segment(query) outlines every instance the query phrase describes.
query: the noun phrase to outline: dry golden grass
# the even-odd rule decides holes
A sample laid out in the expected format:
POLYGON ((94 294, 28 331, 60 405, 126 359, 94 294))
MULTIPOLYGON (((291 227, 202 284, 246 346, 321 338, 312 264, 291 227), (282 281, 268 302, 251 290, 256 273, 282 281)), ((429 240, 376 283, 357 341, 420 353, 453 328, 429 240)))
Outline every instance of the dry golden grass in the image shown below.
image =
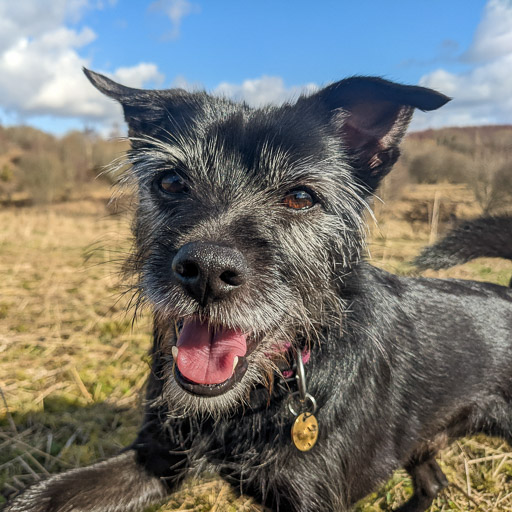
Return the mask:
MULTIPOLYGON (((56 471, 87 464, 114 453, 135 436, 140 416, 139 398, 148 368, 147 352, 151 343, 149 317, 142 316, 132 331, 130 313, 125 313, 129 298, 122 296, 116 273, 117 267, 129 248, 128 217, 108 215, 105 206, 108 191, 100 189, 90 194, 91 199, 45 207, 0 210, 0 424, 0 488, 8 493, 56 471)), ((512 511, 512 449, 501 441, 478 437, 455 443, 441 455, 440 463, 452 484, 436 501, 432 510, 512 511)), ((403 198, 385 205, 376 204, 379 228, 372 226, 371 260, 375 264, 394 272, 413 275, 417 272, 409 263, 432 235, 428 222, 407 223, 404 218, 418 203, 431 204, 437 192, 443 203, 456 205, 456 216, 465 217, 480 214, 472 196, 463 186, 432 186, 409 188, 403 198)), ((248 497, 236 497, 226 484, 214 477, 198 482, 189 482, 162 507, 153 507, 152 511, 260 511, 248 497)), ((433 276, 473 278, 506 284, 512 274, 512 262, 480 260, 448 271, 428 273, 433 276)), ((389 510, 411 493, 411 483, 404 472, 397 472, 385 486, 358 506, 359 511, 389 510)))

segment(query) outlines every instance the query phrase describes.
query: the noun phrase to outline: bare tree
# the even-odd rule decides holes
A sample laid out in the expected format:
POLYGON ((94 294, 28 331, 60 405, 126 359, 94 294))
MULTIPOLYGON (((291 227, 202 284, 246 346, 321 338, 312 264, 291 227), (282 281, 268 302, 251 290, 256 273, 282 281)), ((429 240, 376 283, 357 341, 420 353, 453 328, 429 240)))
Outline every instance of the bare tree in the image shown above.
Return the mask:
POLYGON ((485 214, 491 214, 510 204, 512 200, 512 145, 498 145, 489 143, 483 143, 478 132, 475 135, 475 141, 473 152, 472 164, 468 182, 475 195, 477 201, 485 214))

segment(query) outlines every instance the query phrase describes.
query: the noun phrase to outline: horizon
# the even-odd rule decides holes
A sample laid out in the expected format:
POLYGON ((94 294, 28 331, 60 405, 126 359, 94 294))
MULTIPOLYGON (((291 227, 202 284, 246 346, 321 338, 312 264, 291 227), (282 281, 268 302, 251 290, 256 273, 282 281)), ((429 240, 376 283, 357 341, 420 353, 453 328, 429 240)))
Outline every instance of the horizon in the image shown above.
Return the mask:
MULTIPOLYGON (((88 125, 73 127, 66 131, 62 132, 54 132, 32 124, 27 123, 11 124, 2 124, 0 121, 0 128, 32 128, 40 131, 46 134, 51 135, 59 139, 63 138, 74 132, 83 133, 89 132, 94 136, 99 136, 105 140, 116 141, 129 140, 127 135, 123 131, 123 125, 116 124, 109 126, 110 134, 96 127, 88 125)), ((404 136, 404 139, 410 135, 427 134, 434 131, 451 130, 498 130, 503 129, 505 130, 512 129, 512 122, 500 124, 484 124, 474 125, 454 126, 450 125, 438 127, 428 127, 419 129, 409 128, 404 136)))

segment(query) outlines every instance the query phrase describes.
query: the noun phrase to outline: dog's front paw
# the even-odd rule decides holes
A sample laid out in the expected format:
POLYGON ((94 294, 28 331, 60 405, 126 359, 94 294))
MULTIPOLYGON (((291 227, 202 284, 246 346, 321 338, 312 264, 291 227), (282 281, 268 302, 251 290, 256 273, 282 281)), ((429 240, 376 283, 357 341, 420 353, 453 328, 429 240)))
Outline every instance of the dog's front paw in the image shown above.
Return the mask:
POLYGON ((3 512, 134 512, 142 510, 148 505, 165 497, 169 490, 159 478, 150 474, 136 462, 135 454, 130 450, 120 455, 89 467, 76 469, 53 476, 47 480, 35 484, 7 505, 3 512))
POLYGON ((83 512, 90 510, 111 510, 107 508, 103 509, 101 504, 102 498, 97 492, 96 499, 92 493, 92 487, 87 480, 81 480, 76 473, 71 472, 59 475, 55 475, 47 480, 37 483, 30 487, 12 501, 8 503, 3 512, 83 512))
POLYGON ((60 509, 54 507, 55 501, 51 496, 53 492, 59 492, 59 488, 52 491, 51 478, 50 480, 36 484, 29 488, 9 502, 7 504, 2 510, 2 512, 55 512, 60 509))

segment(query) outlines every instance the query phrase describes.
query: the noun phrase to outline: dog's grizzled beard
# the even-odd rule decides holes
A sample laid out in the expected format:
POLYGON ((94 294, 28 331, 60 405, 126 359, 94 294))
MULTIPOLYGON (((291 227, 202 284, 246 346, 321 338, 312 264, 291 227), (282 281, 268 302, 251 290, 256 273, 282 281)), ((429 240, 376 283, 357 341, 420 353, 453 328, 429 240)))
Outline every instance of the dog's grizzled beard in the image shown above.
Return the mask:
POLYGON ((256 385, 262 385, 268 388, 270 394, 275 375, 281 375, 277 363, 279 358, 272 358, 268 355, 276 352, 276 346, 312 346, 319 343, 329 334, 339 338, 342 323, 340 321, 346 306, 334 282, 318 282, 314 289, 298 292, 284 300, 276 302, 276 309, 271 317, 272 323, 267 323, 261 328, 261 316, 255 314, 255 308, 246 303, 246 309, 239 306, 223 312, 216 309, 195 307, 195 314, 204 315, 212 323, 223 325, 250 325, 257 337, 262 336, 255 350, 248 358, 248 369, 241 382, 223 395, 205 398, 191 395, 183 390, 177 383, 174 377, 174 363, 170 348, 177 342, 172 319, 180 316, 155 308, 155 328, 159 334, 160 344, 157 355, 163 362, 160 378, 163 383, 162 393, 150 405, 157 407, 165 405, 170 417, 195 416, 206 415, 218 419, 233 412, 236 408, 250 406, 250 392, 256 385))
POLYGON ((336 331, 333 335, 338 335, 341 328, 340 320, 346 305, 339 295, 335 293, 324 294, 323 310, 315 312, 321 316, 312 315, 302 302, 295 304, 296 309, 293 315, 290 311, 282 316, 282 324, 278 325, 259 342, 258 346, 248 359, 248 369, 241 381, 223 395, 205 398, 187 393, 178 385, 174 377, 174 363, 170 350, 176 339, 173 327, 169 326, 169 318, 155 313, 155 327, 162 342, 158 349, 158 357, 163 359, 162 374, 157 377, 163 381, 162 393, 148 405, 155 407, 165 405, 170 417, 178 418, 192 415, 197 416, 210 416, 217 419, 230 414, 240 407, 250 406, 250 392, 256 385, 264 385, 268 390, 270 395, 275 375, 282 376, 278 366, 279 358, 270 358, 269 354, 275 353, 276 345, 285 346, 311 346, 316 343, 320 343, 327 333, 326 326, 331 326, 336 331), (317 322, 312 321, 316 318, 317 322))

